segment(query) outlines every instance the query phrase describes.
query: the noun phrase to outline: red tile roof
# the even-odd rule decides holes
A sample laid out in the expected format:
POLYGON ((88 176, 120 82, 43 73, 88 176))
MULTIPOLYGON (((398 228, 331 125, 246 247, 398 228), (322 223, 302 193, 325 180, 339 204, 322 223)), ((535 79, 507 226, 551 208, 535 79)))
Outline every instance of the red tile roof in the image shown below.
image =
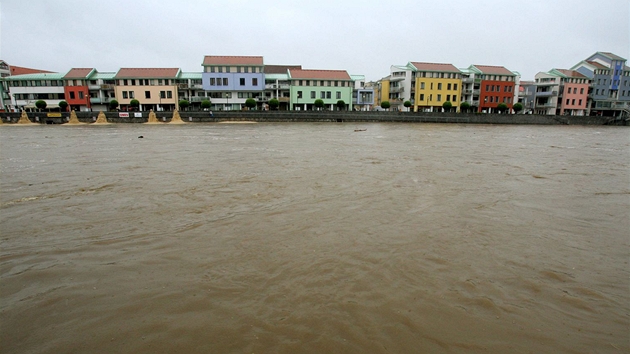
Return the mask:
POLYGON ((52 73, 54 72, 44 70, 28 68, 24 67, 10 65, 10 71, 11 75, 36 74, 34 73, 52 73))
POLYGON ((83 79, 87 77, 94 69, 95 68, 72 68, 64 77, 64 79, 83 79))
POLYGON ((613 53, 609 52, 599 52, 605 55, 614 60, 620 60, 625 61, 626 59, 619 56, 613 53))
POLYGON ((602 64, 598 62, 594 61, 586 61, 587 63, 592 65, 599 69, 609 69, 609 67, 602 64))
POLYGON ((122 78, 175 78, 179 75, 180 69, 176 68, 122 68, 116 73, 117 74, 113 77, 117 79, 122 78))
POLYGON ((245 65, 260 66, 264 65, 262 56, 205 56, 202 66, 217 65, 245 65))
POLYGON ((288 69, 302 69, 302 65, 265 65, 264 68, 264 72, 267 74, 286 74, 288 69))
POLYGON ((295 79, 314 79, 337 80, 351 80, 350 75, 344 70, 314 70, 294 69, 290 69, 289 74, 290 78, 295 79))
POLYGON ((502 66, 479 65, 478 65, 472 65, 479 70, 484 74, 497 75, 504 75, 515 76, 515 74, 509 70, 502 66))
POLYGON ((442 72, 453 72, 460 73, 460 70, 451 64, 436 63, 416 62, 410 62, 415 67, 417 71, 442 72))
POLYGON ((578 78, 582 78, 587 79, 589 78, 579 72, 574 70, 562 69, 555 69, 559 72, 569 77, 578 78))

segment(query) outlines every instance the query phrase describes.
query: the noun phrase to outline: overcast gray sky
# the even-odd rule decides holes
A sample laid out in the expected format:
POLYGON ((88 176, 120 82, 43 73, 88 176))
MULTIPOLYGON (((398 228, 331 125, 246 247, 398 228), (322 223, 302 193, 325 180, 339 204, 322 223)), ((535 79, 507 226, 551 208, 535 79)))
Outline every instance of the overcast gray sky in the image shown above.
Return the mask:
POLYGON ((75 67, 95 67, 99 72, 115 71, 122 67, 177 67, 185 71, 200 71, 204 55, 261 55, 266 64, 298 64, 308 69, 345 69, 351 74, 364 74, 369 81, 388 76, 390 65, 412 61, 450 63, 462 69, 472 64, 500 65, 521 73, 524 80, 531 80, 537 72, 557 68, 568 68, 597 51, 609 51, 630 60, 630 2, 626 0, 430 0, 400 0, 388 1, 366 0, 322 0, 312 1, 290 0, 251 1, 237 0, 103 0, 99 1, 73 0, 1 0, 0 5, 0 58, 14 65, 63 72, 75 67))

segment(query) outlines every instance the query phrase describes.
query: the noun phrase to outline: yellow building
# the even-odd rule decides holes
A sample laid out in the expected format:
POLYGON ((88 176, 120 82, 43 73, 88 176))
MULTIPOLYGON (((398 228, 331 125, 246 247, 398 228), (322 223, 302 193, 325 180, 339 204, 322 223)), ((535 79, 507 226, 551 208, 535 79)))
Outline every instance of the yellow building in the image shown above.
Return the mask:
POLYGON ((409 64, 413 69, 413 78, 416 84, 412 85, 413 90, 412 94, 413 100, 413 111, 417 111, 441 112, 446 101, 451 103, 454 111, 459 111, 459 106, 461 99, 461 95, 462 83, 460 70, 451 64, 411 62, 409 64))
POLYGON ((122 110, 128 110, 131 100, 135 99, 139 101, 140 105, 139 109, 145 111, 151 109, 155 111, 173 110, 178 108, 178 78, 180 74, 180 69, 176 68, 121 68, 116 74, 114 78, 116 82, 115 93, 117 99, 122 110))
POLYGON ((380 83, 379 92, 377 98, 378 98, 376 103, 375 101, 375 106, 380 107, 383 101, 389 101, 390 89, 390 78, 389 76, 387 77, 382 79, 379 83, 380 83))

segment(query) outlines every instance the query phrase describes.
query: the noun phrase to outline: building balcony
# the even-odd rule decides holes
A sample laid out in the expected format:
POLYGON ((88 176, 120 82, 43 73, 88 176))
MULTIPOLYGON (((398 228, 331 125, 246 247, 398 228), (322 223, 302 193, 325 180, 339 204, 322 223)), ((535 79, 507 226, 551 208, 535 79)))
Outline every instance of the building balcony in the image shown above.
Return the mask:
POLYGON ((204 100, 208 99, 207 97, 199 96, 193 96, 192 98, 191 96, 190 102, 202 102, 204 100))
POLYGON ((90 99, 90 103, 94 104, 98 104, 103 103, 101 98, 95 97, 91 97, 90 99))
POLYGON ((464 94, 472 94, 473 92, 473 90, 471 89, 463 89, 462 92, 464 94))
POLYGON ((462 78, 462 83, 473 83, 474 81, 474 79, 469 77, 465 78, 462 78))
POLYGON ((472 94, 477 96, 480 95, 480 89, 474 89, 473 91, 472 89, 472 94))
POLYGON ((390 82, 402 81, 406 79, 406 76, 391 76, 390 78, 390 82))
POLYGON ((554 91, 538 91, 535 93, 537 97, 543 97, 556 96, 558 95, 558 91, 552 90, 554 91))
POLYGON ((266 84, 265 87, 265 89, 289 89, 290 87, 290 85, 288 84, 266 84))
POLYGON ((397 93, 404 92, 404 87, 390 87, 390 93, 397 93))
POLYGON ((91 90, 100 90, 102 85, 88 85, 88 89, 91 90))
POLYGON ((536 103, 535 106, 537 108, 555 108, 556 106, 556 104, 552 103, 536 103))

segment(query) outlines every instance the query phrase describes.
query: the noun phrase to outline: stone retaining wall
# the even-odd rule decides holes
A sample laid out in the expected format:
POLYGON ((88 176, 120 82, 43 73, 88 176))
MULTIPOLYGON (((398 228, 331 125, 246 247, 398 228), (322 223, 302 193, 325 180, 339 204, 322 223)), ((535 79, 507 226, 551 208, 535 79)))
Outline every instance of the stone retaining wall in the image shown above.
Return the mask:
MULTIPOLYGON (((503 124, 542 125, 602 125, 614 123, 616 125, 628 125, 629 121, 622 119, 615 120, 611 117, 589 116, 568 116, 489 114, 449 113, 379 112, 340 112, 290 111, 227 111, 214 112, 212 117, 209 112, 188 112, 184 111, 179 113, 184 122, 207 123, 226 121, 286 122, 393 122, 426 123, 503 124)), ((104 112, 110 123, 143 123, 147 121, 149 112, 139 112, 143 117, 135 117, 133 112, 129 112, 131 117, 120 117, 118 112, 104 112)), ((60 117, 47 117, 47 113, 28 113, 29 118, 33 123, 50 124, 62 124, 68 120, 69 113, 62 113, 60 117)), ((90 123, 95 121, 99 112, 76 112, 78 118, 81 122, 90 123)), ((21 113, 0 113, 3 124, 18 122, 21 113)), ((164 122, 169 122, 174 112, 156 112, 157 119, 164 122)))

